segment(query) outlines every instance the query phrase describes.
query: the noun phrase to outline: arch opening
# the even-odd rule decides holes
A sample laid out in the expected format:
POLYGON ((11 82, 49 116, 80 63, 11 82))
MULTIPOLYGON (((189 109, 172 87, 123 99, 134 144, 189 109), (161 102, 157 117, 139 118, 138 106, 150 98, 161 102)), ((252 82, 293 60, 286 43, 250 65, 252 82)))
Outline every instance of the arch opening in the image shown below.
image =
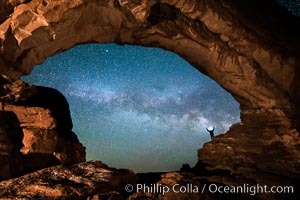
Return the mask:
MULTIPOLYGON (((286 177, 294 183, 300 177, 298 172, 299 158, 299 120, 299 57, 299 19, 286 11, 272 0, 262 2, 257 0, 233 1, 226 1, 222 4, 212 1, 188 1, 183 4, 179 1, 163 1, 167 4, 157 4, 153 1, 47 1, 47 5, 37 0, 28 1, 21 1, 16 5, 9 5, 10 9, 1 16, 0 35, 0 73, 7 78, 4 85, 0 84, 1 101, 7 104, 17 99, 8 98, 8 102, 1 97, 19 97, 20 90, 15 91, 14 85, 21 75, 29 74, 35 65, 43 62, 50 56, 71 48, 75 45, 93 42, 104 43, 130 44, 159 47, 178 54, 199 70, 216 81, 231 94, 240 103, 241 117, 241 123, 231 127, 229 133, 208 143, 198 150, 198 158, 208 171, 213 173, 228 169, 229 185, 233 182, 239 182, 246 179, 264 184, 270 180, 276 184, 282 183, 282 177, 286 177), (274 165, 274 157, 280 163, 286 163, 274 165), (162 10, 170 14, 165 16, 161 14, 162 10)), ((59 152, 73 156, 74 148, 79 151, 80 156, 74 159, 80 163, 86 157, 78 143, 67 151, 63 147, 71 141, 63 141, 60 146, 59 152)), ((18 158, 13 155, 10 166, 20 166, 18 158)), ((8 169, 9 164, 1 168, 1 172, 8 169)), ((33 130, 26 130, 30 135, 33 130)), ((4 128, 8 124, 4 124, 0 127, 4 128)), ((24 165, 33 163, 29 161, 24 165)), ((44 162, 44 158, 39 159, 44 162)))
POLYGON ((28 77, 21 77, 24 81, 57 89, 62 92, 69 102, 74 126, 73 131, 78 135, 79 139, 87 149, 87 160, 96 159, 115 167, 132 169, 136 172, 171 171, 179 170, 183 163, 189 163, 192 167, 197 161, 197 149, 201 148, 204 143, 210 141, 210 136, 206 128, 212 126, 216 127, 216 134, 225 133, 230 125, 239 121, 239 106, 232 96, 211 79, 203 75, 176 54, 157 48, 110 44, 86 44, 77 46, 65 52, 51 57, 41 66, 37 66, 28 77))

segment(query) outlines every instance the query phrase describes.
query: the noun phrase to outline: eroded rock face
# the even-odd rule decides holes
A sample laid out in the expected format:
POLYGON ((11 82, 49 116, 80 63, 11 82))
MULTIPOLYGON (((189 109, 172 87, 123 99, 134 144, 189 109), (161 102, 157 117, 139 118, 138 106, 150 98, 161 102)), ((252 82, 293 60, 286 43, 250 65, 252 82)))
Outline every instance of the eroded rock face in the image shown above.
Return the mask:
POLYGON ((1 157, 0 162, 4 164, 1 167, 1 178, 7 178, 22 173, 57 164, 71 164, 85 161, 85 149, 79 142, 76 135, 72 131, 72 124, 68 104, 63 96, 57 91, 50 88, 40 87, 36 87, 26 84, 21 81, 7 82, 2 85, 7 95, 3 95, 2 99, 0 115, 1 115, 0 134, 1 157))
POLYGON ((220 174, 216 173, 214 176, 207 179, 213 182, 219 182, 220 178, 225 175, 221 182, 227 185, 233 185, 246 183, 253 184, 258 183, 266 185, 292 185, 299 188, 300 171, 299 173, 300 161, 300 157, 299 150, 300 140, 298 131, 295 129, 278 126, 250 127, 249 127, 241 123, 232 126, 226 134, 217 136, 212 142, 205 144, 203 149, 198 149, 198 156, 203 162, 207 164, 206 169, 211 172, 219 170, 225 172, 220 174))
MULTIPOLYGON (((272 180, 276 177, 284 176, 292 181, 299 177, 300 79, 300 36, 300 23, 298 18, 292 16, 281 8, 273 0, 205 0, 201 1, 185 0, 166 0, 158 1, 139 0, 135 1, 121 0, 114 1, 78 0, 61 1, 39 0, 29 1, 9 1, 14 3, 0 2, 0 7, 6 12, 1 12, 0 21, 0 73, 12 79, 18 79, 20 75, 29 74, 34 65, 42 62, 49 56, 70 48, 79 43, 96 42, 113 42, 121 44, 132 44, 161 47, 177 53, 202 72, 218 82, 223 87, 232 94, 240 104, 241 110, 241 124, 234 126, 227 135, 218 137, 211 143, 205 145, 203 149, 199 151, 199 158, 212 170, 225 169, 231 174, 258 182, 262 181, 261 177, 272 180), (276 156, 277 163, 289 163, 286 165, 276 164, 272 165, 269 156, 276 156), (280 154, 280 149, 285 152, 280 154), (254 173, 261 174, 257 177, 254 173)), ((9 152, 11 147, 8 142, 3 152, 9 152)), ((11 91, 11 96, 15 96, 19 91, 11 91)), ((6 136, 1 136, 0 141, 7 141, 6 136)), ((31 136, 34 130, 25 130, 31 136)), ((28 143, 27 147, 34 146, 28 143)), ((42 141, 49 140, 45 137, 42 141)))
POLYGON ((135 184, 138 178, 134 173, 128 170, 123 170, 111 168, 104 164, 98 161, 90 161, 88 162, 82 163, 71 166, 57 166, 48 168, 17 178, 0 182, 0 197, 3 199, 14 199, 18 198, 27 199, 110 199, 123 199, 120 192, 123 192, 126 184, 135 184), (18 184, 22 181, 22 185, 18 184))

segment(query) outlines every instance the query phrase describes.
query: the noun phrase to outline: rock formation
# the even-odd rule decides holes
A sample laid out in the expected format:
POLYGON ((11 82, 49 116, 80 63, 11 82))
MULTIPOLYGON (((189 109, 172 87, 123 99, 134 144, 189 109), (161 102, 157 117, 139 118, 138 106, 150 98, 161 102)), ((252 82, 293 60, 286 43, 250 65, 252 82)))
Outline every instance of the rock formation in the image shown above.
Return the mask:
MULTIPOLYGON (((289 184, 297 182, 300 177, 300 144, 299 140, 300 116, 300 70, 300 20, 287 12, 272 0, 205 0, 201 1, 191 0, 138 0, 134 1, 122 0, 75 0, 63 1, 41 0, 0 1, 0 73, 12 81, 18 80, 21 75, 29 74, 35 65, 43 62, 47 57, 71 48, 76 44, 92 42, 130 44, 160 47, 174 52, 180 55, 200 71, 215 80, 224 88, 240 103, 241 115, 241 123, 232 126, 228 133, 217 137, 198 151, 198 158, 209 172, 226 171, 227 177, 225 184, 236 184, 243 182, 277 184, 282 180, 289 184)), ((20 139, 10 140, 6 130, 11 125, 1 120, 0 129, 1 155, 0 163, 11 163, 13 148, 20 148, 20 139)), ((27 121, 15 115, 11 115, 29 137, 37 134, 42 143, 59 134, 49 131, 44 139, 36 128, 28 128, 27 124, 34 124, 40 129, 38 120, 33 116, 27 121)), ((46 118, 51 115, 44 107, 27 109, 24 103, 15 106, 25 106, 19 113, 20 117, 24 112, 41 113, 46 118)), ((6 92, 4 88, 1 92, 4 104, 8 104, 18 91, 6 92)), ((21 152, 42 151, 39 145, 35 146, 29 142, 21 148, 21 152)), ((14 132, 20 132, 20 128, 14 126, 14 132)), ((17 109, 11 104, 9 112, 17 109)), ((46 151, 54 149, 50 144, 46 151)), ((55 124, 48 121, 53 129, 55 124)), ((5 165, 1 165, 5 169, 9 168, 5 165)), ((213 176, 207 178, 212 180, 213 176)))
POLYGON ((119 170, 112 168, 110 168, 104 164, 98 161, 91 161, 82 163, 71 166, 57 166, 44 169, 35 172, 18 178, 0 182, 0 193, 1 199, 15 199, 19 197, 23 199, 71 199, 69 200, 78 199, 88 199, 92 200, 103 199, 123 199, 121 194, 124 190, 126 184, 135 184, 138 178, 135 174, 128 170, 119 170), (23 183, 22 185, 18 184, 21 182, 23 183))
POLYGON ((68 104, 64 96, 54 89, 42 87, 36 87, 26 84, 19 80, 12 82, 6 81, 2 77, 2 90, 5 94, 0 98, 2 102, 0 116, 1 120, 0 139, 1 156, 0 162, 2 163, 1 168, 0 178, 8 178, 26 172, 58 164, 71 164, 85 161, 85 148, 79 142, 76 135, 72 131, 72 123, 68 104))

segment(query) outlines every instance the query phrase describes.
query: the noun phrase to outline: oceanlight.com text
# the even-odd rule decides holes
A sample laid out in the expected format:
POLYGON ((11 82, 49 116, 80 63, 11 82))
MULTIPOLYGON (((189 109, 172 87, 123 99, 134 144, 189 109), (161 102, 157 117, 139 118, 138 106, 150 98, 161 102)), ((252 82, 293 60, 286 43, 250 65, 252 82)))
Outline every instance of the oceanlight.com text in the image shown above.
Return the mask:
POLYGON ((203 193, 207 191, 211 193, 228 194, 248 194, 252 196, 263 193, 268 194, 293 194, 294 190, 293 186, 276 186, 258 185, 260 184, 254 185, 245 184, 238 186, 223 186, 215 184, 204 184, 200 187, 199 185, 187 184, 186 185, 174 184, 170 186, 168 185, 159 184, 155 183, 156 184, 145 185, 147 184, 138 184, 135 186, 129 184, 125 186, 125 190, 128 192, 146 193, 165 194, 169 192, 180 193, 203 193))
POLYGON ((240 186, 221 186, 214 184, 210 184, 208 187, 209 192, 212 193, 219 193, 230 194, 228 193, 235 194, 249 194, 253 196, 254 195, 264 193, 270 194, 274 194, 278 193, 279 194, 283 193, 290 194, 294 193, 294 189, 293 186, 276 186, 258 185, 260 184, 254 185, 244 184, 240 186))

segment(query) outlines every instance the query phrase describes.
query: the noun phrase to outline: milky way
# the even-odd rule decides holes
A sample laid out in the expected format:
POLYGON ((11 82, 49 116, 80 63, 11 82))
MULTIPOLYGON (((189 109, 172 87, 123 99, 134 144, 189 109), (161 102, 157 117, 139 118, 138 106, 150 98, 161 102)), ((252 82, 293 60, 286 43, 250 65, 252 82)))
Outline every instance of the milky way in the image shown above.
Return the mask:
POLYGON ((77 46, 65 52, 52 57, 40 66, 35 67, 31 75, 22 79, 37 85, 41 85, 56 88, 65 95, 69 102, 74 126, 74 132, 78 135, 79 139, 87 148, 87 160, 95 159, 114 167, 129 168, 137 172, 178 170, 183 163, 195 164, 197 160, 197 149, 201 148, 204 143, 210 140, 209 133, 204 129, 209 126, 215 126, 217 134, 226 132, 230 125, 239 121, 239 106, 232 96, 211 79, 203 75, 176 54, 156 48, 149 48, 134 46, 110 44, 87 44, 77 46))

